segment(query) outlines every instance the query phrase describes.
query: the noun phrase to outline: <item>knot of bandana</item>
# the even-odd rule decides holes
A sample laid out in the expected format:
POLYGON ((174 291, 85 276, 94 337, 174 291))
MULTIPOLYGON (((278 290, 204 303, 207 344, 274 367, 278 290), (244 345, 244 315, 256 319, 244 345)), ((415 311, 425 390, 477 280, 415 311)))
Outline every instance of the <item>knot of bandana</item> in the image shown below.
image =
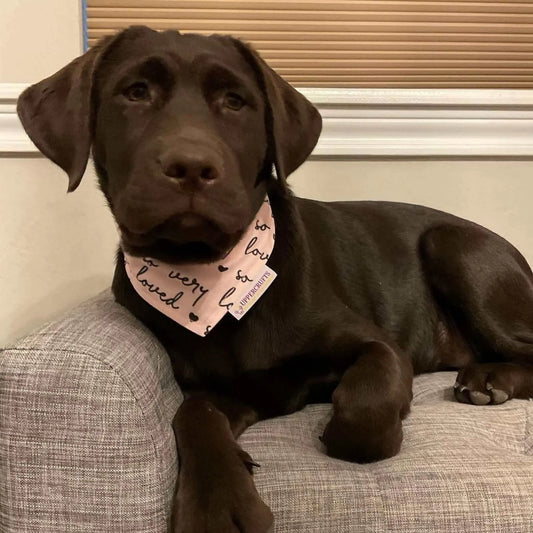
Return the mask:
POLYGON ((277 274, 266 265, 274 247, 275 235, 275 225, 268 196, 266 197, 260 209, 240 240, 220 261, 207 264, 170 264, 148 257, 140 258, 124 253, 125 268, 129 279, 136 292, 149 304, 176 322, 200 336, 206 336, 227 312, 239 319, 246 313, 274 280, 277 274))

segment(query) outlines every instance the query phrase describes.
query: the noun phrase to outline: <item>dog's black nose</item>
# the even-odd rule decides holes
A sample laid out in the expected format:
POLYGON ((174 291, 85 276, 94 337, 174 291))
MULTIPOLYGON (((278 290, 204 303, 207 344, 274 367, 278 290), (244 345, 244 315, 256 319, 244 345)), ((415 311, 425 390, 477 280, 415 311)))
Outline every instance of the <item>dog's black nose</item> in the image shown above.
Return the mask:
POLYGON ((164 174, 179 181, 185 186, 196 188, 202 187, 216 180, 220 174, 219 165, 215 160, 216 158, 208 154, 198 150, 193 150, 185 152, 173 151, 164 154, 158 158, 164 174))

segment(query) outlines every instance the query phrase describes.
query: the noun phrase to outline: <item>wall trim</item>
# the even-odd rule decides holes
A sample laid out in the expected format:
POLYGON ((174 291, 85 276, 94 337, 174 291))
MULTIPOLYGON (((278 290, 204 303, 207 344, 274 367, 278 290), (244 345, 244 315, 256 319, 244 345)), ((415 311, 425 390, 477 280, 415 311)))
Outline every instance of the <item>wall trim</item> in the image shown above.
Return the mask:
MULTIPOLYGON (((533 90, 466 89, 300 89, 318 107, 322 115, 324 124, 322 136, 312 156, 314 159, 384 157, 533 157, 533 90)), ((24 133, 16 114, 17 97, 28 84, 0 83, 0 153, 21 155, 36 153, 37 149, 24 133)))

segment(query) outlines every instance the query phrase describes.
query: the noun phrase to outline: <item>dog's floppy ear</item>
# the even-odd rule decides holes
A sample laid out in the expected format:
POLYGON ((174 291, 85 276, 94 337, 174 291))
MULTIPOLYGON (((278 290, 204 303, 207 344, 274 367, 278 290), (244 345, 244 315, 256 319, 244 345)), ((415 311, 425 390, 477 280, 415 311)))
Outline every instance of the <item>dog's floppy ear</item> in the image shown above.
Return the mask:
POLYGON ((17 105, 17 112, 27 134, 41 152, 64 170, 69 176, 68 192, 76 189, 82 179, 88 160, 91 144, 91 99, 93 72, 98 58, 105 44, 92 48, 92 49, 53 75, 29 87, 20 95, 17 105))
POLYGON ((101 58, 110 46, 125 36, 132 37, 147 30, 153 31, 141 26, 129 28, 113 36, 106 37, 84 54, 53 75, 29 87, 20 95, 17 105, 17 113, 27 134, 41 152, 64 170, 69 176, 68 192, 74 191, 78 186, 86 168, 91 148, 93 111, 92 106, 92 91, 95 71, 101 58))
POLYGON ((237 39, 233 39, 236 46, 254 69, 258 80, 265 96, 266 110, 266 125, 276 168, 276 173, 279 179, 284 180, 305 161, 317 143, 322 127, 322 120, 319 112, 302 94, 297 91, 271 68, 266 63, 250 46, 237 39))
POLYGON ((92 104, 92 92, 95 72, 102 57, 114 46, 125 39, 134 39, 147 33, 157 33, 146 26, 132 26, 113 35, 104 38, 87 52, 70 63, 55 74, 29 87, 20 95, 17 105, 17 112, 27 134, 41 152, 64 170, 69 176, 68 192, 72 192, 78 187, 88 162, 92 140, 92 127, 94 111, 92 104))

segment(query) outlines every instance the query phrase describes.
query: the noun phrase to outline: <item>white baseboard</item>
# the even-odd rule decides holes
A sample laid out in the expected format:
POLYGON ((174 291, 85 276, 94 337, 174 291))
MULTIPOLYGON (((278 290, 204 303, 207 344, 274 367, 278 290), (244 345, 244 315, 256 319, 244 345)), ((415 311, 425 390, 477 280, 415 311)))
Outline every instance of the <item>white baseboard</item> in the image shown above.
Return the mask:
MULTIPOLYGON (((429 89, 425 90, 397 89, 300 89, 319 109, 323 118, 323 132, 313 155, 313 159, 383 157, 533 157, 533 90, 429 89)), ((0 153, 24 155, 38 151, 23 131, 15 111, 17 97, 26 86, 25 84, 0 84, 0 153)))
POLYGON ((314 153, 316 157, 533 157, 533 90, 482 90, 430 89, 422 90, 400 89, 308 89, 302 91, 320 110, 324 120, 323 134, 314 153))
POLYGON ((38 152, 37 148, 32 143, 25 133, 18 119, 16 112, 16 104, 18 96, 27 85, 25 84, 18 84, 0 83, 0 154, 4 153, 9 154, 13 153, 17 154, 38 152))

